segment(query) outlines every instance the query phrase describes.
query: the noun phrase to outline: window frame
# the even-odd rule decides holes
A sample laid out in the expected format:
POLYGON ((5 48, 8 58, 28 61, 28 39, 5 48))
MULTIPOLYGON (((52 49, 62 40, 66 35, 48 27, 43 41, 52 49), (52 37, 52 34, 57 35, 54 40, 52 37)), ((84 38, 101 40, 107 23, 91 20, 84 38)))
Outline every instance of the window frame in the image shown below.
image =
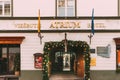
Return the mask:
MULTIPOLYGON (((19 50, 20 50, 20 44, 0 44, 1 54, 1 58, 2 60, 2 56, 3 52, 2 53, 3 50, 1 49, 6 48, 7 53, 6 56, 6 61, 7 59, 6 64, 7 62, 6 66, 3 66, 7 68, 5 72, 6 73, 2 73, 2 71, 1 71, 0 75, 15 75, 14 72, 15 74, 15 70, 14 69, 12 74, 10 71, 10 67, 9 62, 10 64, 9 56, 11 53, 10 52, 10 48, 19 48, 19 50)), ((13 55, 17 54, 21 55, 21 52, 19 51, 19 53, 16 53, 13 55)), ((21 72, 21 67, 20 70, 21 72)), ((13 66, 14 66, 14 65, 13 64, 13 66)), ((19 67, 20 67, 20 66, 19 65, 19 67)))
POLYGON ((0 1, 2 8, 2 14, 0 14, 0 17, 9 17, 13 16, 13 0, 0 0, 0 1), (6 9, 9 9, 10 11, 8 15, 7 11, 5 14, 6 7, 5 9, 5 4, 7 4, 10 3, 10 7, 6 9))
POLYGON ((116 46, 116 72, 120 72, 120 66, 118 66, 118 60, 119 56, 118 58, 118 52, 120 49, 120 38, 113 38, 114 42, 115 40, 116 46))
MULTIPOLYGON (((55 5, 56 3, 56 8, 55 6, 56 10, 56 15, 55 13, 56 17, 76 17, 77 15, 77 3, 76 5, 77 1, 78 0, 74 0, 74 15, 70 16, 67 15, 67 12, 69 11, 65 11, 65 15, 66 16, 61 16, 57 14, 59 14, 58 9, 58 1, 60 0, 56 0, 55 5)), ((68 8, 69 7, 65 7, 65 10, 68 8)), ((66 2, 65 6, 68 4, 66 2)))
MULTIPOLYGON (((17 45, 19 48, 20 49, 19 53, 20 52, 20 55, 21 55, 21 49, 20 46, 24 38, 25 39, 25 37, 24 36, 10 36, 10 37, 7 36, 7 37, 5 36, 4 37, 0 37, 0 47, 2 47, 2 46, 4 47, 4 46, 9 46, 10 45, 12 49, 12 47, 17 47, 15 45, 17 45)), ((5 74, 5 75, 12 75, 8 73, 8 74, 5 74)), ((20 56, 20 61, 21 61, 21 56, 20 56)), ((21 71, 21 66, 19 66, 21 71)), ((2 54, 0 56, 2 58, 2 54)), ((0 48, 1 51, 3 50, 0 48)), ((20 75, 17 75, 17 76, 20 76, 20 75)), ((15 75, 15 74, 13 74, 14 72, 12 74, 15 75)), ((9 63, 7 63, 8 65, 9 63)), ((0 74, 1 76, 2 74, 0 74)), ((9 49, 9 48, 8 49, 9 49)), ((9 50, 8 50, 9 51, 9 50)))

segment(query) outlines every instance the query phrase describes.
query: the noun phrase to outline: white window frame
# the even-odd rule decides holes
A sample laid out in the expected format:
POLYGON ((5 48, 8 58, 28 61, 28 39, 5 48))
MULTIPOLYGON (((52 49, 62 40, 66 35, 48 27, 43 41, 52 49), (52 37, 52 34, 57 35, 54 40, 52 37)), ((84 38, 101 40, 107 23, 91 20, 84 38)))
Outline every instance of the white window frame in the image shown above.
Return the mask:
POLYGON ((0 5, 2 5, 2 14, 0 14, 0 17, 10 17, 12 13, 11 6, 11 0, 0 0, 0 5), (5 14, 5 4, 8 4, 6 3, 10 3, 10 14, 5 14))
MULTIPOLYGON (((62 1, 62 0, 57 0, 57 15, 58 17, 75 17, 75 2, 76 0, 69 0, 69 1, 73 1, 73 3, 71 2, 71 3, 69 3, 70 5, 74 5, 71 7, 70 6, 68 7, 68 0, 65 0, 65 4, 64 4, 65 6, 60 8, 65 8, 65 15, 62 15, 63 16, 59 15, 59 9, 60 7, 59 7, 59 1, 62 1), (73 8, 73 12, 72 11, 73 15, 68 15, 68 8, 73 8)), ((64 0, 63 0, 64 1, 64 0)))

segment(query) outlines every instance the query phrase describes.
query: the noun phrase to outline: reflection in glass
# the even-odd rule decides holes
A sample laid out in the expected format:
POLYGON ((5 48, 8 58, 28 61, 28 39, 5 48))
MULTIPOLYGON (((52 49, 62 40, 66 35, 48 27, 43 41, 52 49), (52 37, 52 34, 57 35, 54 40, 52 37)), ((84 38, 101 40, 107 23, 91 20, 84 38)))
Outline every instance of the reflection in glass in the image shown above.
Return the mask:
POLYGON ((5 47, 3 48, 2 49, 2 58, 7 58, 7 48, 5 47))
POLYGON ((67 53, 63 55, 63 71, 70 71, 70 54, 67 54, 67 53))
POLYGON ((59 0, 58 3, 58 7, 65 7, 65 0, 59 0))
POLYGON ((67 0, 67 7, 74 7, 74 1, 72 0, 67 0))
POLYGON ((8 3, 9 4, 5 4, 4 7, 4 11, 5 15, 10 15, 10 4, 8 3))
POLYGON ((15 55, 20 53, 20 48, 18 47, 10 47, 9 50, 9 72, 13 72, 14 70, 14 63, 15 55))

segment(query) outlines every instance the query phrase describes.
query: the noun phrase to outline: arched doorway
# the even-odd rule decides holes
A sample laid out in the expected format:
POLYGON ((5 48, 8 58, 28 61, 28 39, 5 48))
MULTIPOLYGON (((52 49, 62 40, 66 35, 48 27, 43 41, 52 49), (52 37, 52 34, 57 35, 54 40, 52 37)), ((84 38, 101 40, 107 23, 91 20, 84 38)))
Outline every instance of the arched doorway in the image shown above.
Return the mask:
MULTIPOLYGON (((76 74, 77 72, 77 75, 85 78, 85 80, 88 80, 90 77, 90 60, 89 45, 84 41, 69 41, 68 39, 67 44, 67 48, 71 51, 75 53, 75 56, 77 56, 75 61, 75 58, 74 61, 74 66, 73 70, 76 74)), ((54 61, 51 63, 52 60, 50 59, 52 59, 51 56, 52 55, 54 54, 54 56, 59 54, 60 56, 58 57, 61 57, 66 56, 62 53, 62 49, 63 51, 65 47, 64 42, 65 41, 60 41, 62 42, 46 42, 44 48, 43 64, 43 80, 49 80, 49 75, 51 72, 51 68, 52 70, 51 65, 52 65, 53 68, 53 64, 52 63, 56 61, 54 61)), ((64 65, 64 58, 60 58, 63 59, 63 60, 61 64, 62 68, 61 69, 62 71, 64 67, 63 67, 64 65)), ((70 70, 72 70, 71 67, 70 70)), ((70 59, 72 59, 71 57, 70 59)), ((70 63, 71 65, 71 62, 70 63)))
POLYGON ((78 56, 77 63, 77 75, 80 77, 84 77, 84 73, 85 73, 84 69, 85 63, 84 64, 84 59, 83 55, 80 54, 80 56, 78 56))
POLYGON ((51 73, 62 72, 73 72, 74 70, 74 62, 76 59, 76 54, 74 52, 70 51, 66 52, 68 53, 63 52, 65 51, 61 49, 57 50, 59 49, 54 49, 50 52, 52 53, 49 55, 49 60, 51 63, 51 73))

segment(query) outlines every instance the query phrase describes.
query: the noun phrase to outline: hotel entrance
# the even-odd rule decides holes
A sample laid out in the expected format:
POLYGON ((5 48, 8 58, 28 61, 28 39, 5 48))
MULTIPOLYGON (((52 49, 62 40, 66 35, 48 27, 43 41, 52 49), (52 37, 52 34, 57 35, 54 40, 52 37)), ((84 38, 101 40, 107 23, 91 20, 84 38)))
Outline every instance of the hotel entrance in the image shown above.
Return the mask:
POLYGON ((86 79, 90 78, 90 62, 89 45, 84 41, 74 41, 68 40, 67 43, 67 45, 65 45, 65 41, 57 42, 46 42, 44 47, 43 64, 43 79, 48 80, 49 80, 49 76, 50 77, 54 74, 62 73, 62 75, 65 74, 69 74, 69 73, 73 75, 77 75, 75 76, 79 77, 83 79, 86 78, 86 79), (66 49, 67 47, 67 51, 66 49))
POLYGON ((74 63, 76 60, 76 54, 74 52, 70 51, 66 53, 61 50, 61 51, 54 52, 53 50, 54 53, 52 54, 50 54, 51 70, 52 73, 59 72, 67 72, 65 71, 70 72, 74 72, 74 63))
POLYGON ((63 75, 64 77, 65 78, 69 79, 70 76, 68 75, 75 76, 70 78, 81 80, 84 80, 84 76, 85 72, 84 68, 85 66, 83 54, 78 53, 80 52, 76 53, 72 51, 64 52, 62 51, 64 50, 56 51, 53 50, 51 54, 49 55, 50 57, 51 69, 50 80, 54 80, 54 78, 56 79, 58 78, 63 79, 63 78, 63 75), (65 77, 64 75, 65 75, 69 77, 66 77, 65 77), (61 75, 62 77, 60 77, 61 75))

